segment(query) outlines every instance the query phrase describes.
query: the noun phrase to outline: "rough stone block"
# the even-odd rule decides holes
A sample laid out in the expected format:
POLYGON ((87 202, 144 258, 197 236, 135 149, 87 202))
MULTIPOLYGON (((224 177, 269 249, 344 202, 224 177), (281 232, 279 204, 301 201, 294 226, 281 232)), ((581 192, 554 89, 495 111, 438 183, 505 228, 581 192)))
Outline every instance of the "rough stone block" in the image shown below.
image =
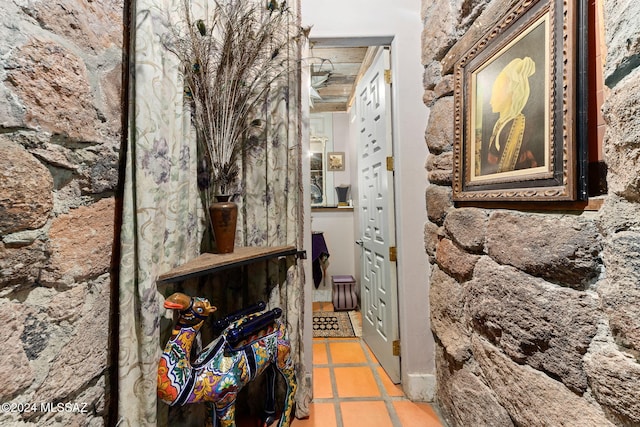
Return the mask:
POLYGON ((29 421, 36 421, 38 425, 47 426, 86 427, 102 427, 109 424, 105 424, 105 392, 108 388, 104 378, 100 378, 95 384, 89 387, 73 398, 73 402, 81 402, 87 404, 86 413, 62 412, 52 412, 44 413, 41 417, 29 421))
POLYGON ((68 290, 59 293, 52 298, 47 308, 47 313, 50 319, 56 322, 64 320, 71 322, 73 322, 79 318, 82 313, 82 309, 84 305, 85 298, 87 294, 87 286, 79 284, 68 290))
POLYGON ((576 392, 583 393, 587 388, 587 379, 582 364, 582 359, 597 331, 597 325, 600 316, 598 299, 588 293, 555 286, 521 272, 512 267, 498 265, 486 256, 477 261, 474 278, 465 285, 465 302, 474 330, 499 347, 517 363, 530 365, 557 379, 576 392))
POLYGON ((425 70, 423 76, 423 85, 425 90, 433 90, 443 77, 441 75, 442 71, 442 67, 439 61, 434 61, 425 66, 425 70))
POLYGON ((426 167, 428 172, 428 178, 430 183, 440 185, 451 185, 452 181, 453 157, 452 152, 446 152, 439 155, 430 154, 427 159, 426 167))
POLYGON ((0 352, 0 371, 4 372, 2 383, 2 387, 0 387, 0 402, 8 402, 16 393, 29 387, 34 380, 35 376, 24 349, 23 344, 20 338, 24 331, 24 326, 25 314, 21 305, 4 300, 0 312, 0 322, 3 326, 0 330, 0 342, 2 342, 2 352, 0 352))
POLYGON ((640 425, 640 363, 636 360, 619 352, 612 345, 585 357, 585 369, 588 375, 593 394, 596 399, 603 407, 606 413, 610 415, 619 425, 640 425))
POLYGON ((454 128, 453 123, 453 97, 446 97, 437 100, 430 111, 428 124, 425 136, 429 151, 433 154, 439 154, 445 152, 451 152, 453 149, 454 128))
POLYGON ((460 208, 450 212, 445 219, 444 226, 447 232, 451 237, 454 242, 470 252, 477 253, 482 253, 485 244, 487 227, 489 218, 488 214, 484 210, 476 208, 460 208))
POLYGON ((103 375, 106 369, 109 338, 109 285, 108 276, 105 275, 92 286, 93 292, 87 299, 88 303, 84 308, 82 318, 78 321, 69 341, 52 363, 48 375, 36 392, 34 400, 39 402, 58 401, 63 401, 103 375))
POLYGON ((432 267, 431 284, 429 292, 431 327, 433 332, 444 347, 444 351, 458 363, 462 363, 470 357, 470 333, 466 326, 462 286, 455 280, 447 275, 437 267, 432 267))
POLYGON ((98 2, 81 2, 70 0, 62 0, 57 2, 39 1, 28 2, 22 10, 37 20, 46 29, 58 35, 75 41, 84 48, 93 52, 112 47, 120 48, 122 44, 122 25, 116 25, 122 23, 122 4, 112 0, 106 0, 98 2))
POLYGON ((47 260, 46 247, 44 242, 38 240, 29 245, 16 248, 6 247, 0 241, 0 289, 12 286, 20 287, 32 285, 38 280, 40 272, 47 260))
POLYGON ((501 22, 504 16, 516 4, 521 0, 466 0, 458 6, 459 12, 459 23, 457 27, 458 35, 456 42, 441 61, 444 73, 451 73, 454 66, 461 58, 470 49, 496 25, 501 22))
POLYGON ((0 235, 8 234, 30 229, 40 228, 45 225, 53 208, 53 179, 48 169, 37 160, 21 146, 10 140, 5 136, 0 135, 0 235))
POLYGON ((441 236, 440 228, 435 224, 431 222, 425 222, 424 232, 425 250, 429 256, 432 260, 432 262, 435 262, 436 247, 441 236))
POLYGON ((84 150, 80 150, 76 153, 82 163, 81 174, 82 178, 82 191, 86 193, 97 194, 115 191, 118 181, 118 173, 119 155, 117 146, 114 144, 103 144, 96 147, 92 147, 84 150))
POLYGON ((425 90, 422 99, 424 104, 428 107, 432 107, 436 99, 434 90, 425 90))
POLYGON ((638 117, 640 110, 640 67, 633 74, 622 81, 611 91, 603 108, 603 114, 607 127, 605 134, 604 149, 605 160, 608 168, 607 181, 609 192, 620 196, 634 202, 640 202, 640 121, 638 117))
POLYGON ((439 225, 443 224, 446 215, 449 209, 453 207, 452 192, 451 187, 444 187, 436 185, 429 185, 426 191, 426 199, 427 213, 429 220, 439 225))
POLYGON ((505 408, 515 425, 532 427, 573 425, 584 427, 605 427, 614 425, 607 419, 599 408, 591 404, 566 388, 562 384, 527 366, 519 365, 504 355, 496 348, 481 338, 473 338, 473 354, 481 367, 485 378, 501 405, 505 408))
POLYGON ((430 183, 440 185, 451 185, 452 181, 452 171, 435 170, 428 173, 428 178, 430 183))
POLYGON ((600 273, 599 254, 601 250, 601 245, 597 231, 592 223, 580 221, 573 216, 527 215, 497 211, 491 215, 487 229, 487 250, 490 256, 499 263, 511 265, 532 275, 541 277, 550 282, 578 289, 585 289, 600 273))
POLYGON ((452 96, 454 90, 453 85, 454 87, 454 81, 453 76, 449 74, 443 77, 441 81, 435 86, 434 90, 436 98, 441 98, 445 96, 452 96))
POLYGON ((121 104, 122 82, 122 63, 113 64, 113 69, 105 74, 100 82, 101 92, 101 98, 100 109, 106 119, 106 127, 104 129, 110 137, 109 139, 113 141, 119 141, 122 129, 121 104))
POLYGON ((70 159, 72 156, 72 150, 56 144, 44 143, 43 144, 29 150, 33 155, 45 163, 55 167, 69 170, 74 172, 78 170, 78 166, 70 159))
POLYGON ((426 12, 427 16, 422 34, 422 64, 428 64, 435 60, 440 61, 451 46, 455 43, 459 9, 459 1, 453 2, 449 0, 435 0, 431 8, 426 12))
POLYGON ((110 266, 113 241, 115 200, 110 198, 101 200, 92 205, 71 210, 68 214, 62 215, 53 221, 50 231, 50 240, 51 256, 49 272, 43 280, 50 282, 64 281, 70 278, 77 281, 97 277, 108 271, 110 266))
POLYGON ((599 213, 598 220, 598 225, 606 238, 602 257, 606 268, 606 278, 598 283, 597 290, 603 301, 603 305, 608 316, 611 332, 617 344, 625 349, 640 353, 640 205, 617 197, 609 197, 599 213))
POLYGON ((50 40, 32 39, 29 44, 15 48, 6 80, 13 86, 13 91, 17 94, 27 110, 26 122, 29 126, 56 134, 64 135, 78 142, 97 141, 99 137, 96 130, 99 124, 85 64, 81 59, 69 50, 50 40))
POLYGON ((609 0, 604 2, 604 19, 606 43, 605 83, 611 87, 629 73, 630 69, 639 65, 640 47, 640 32, 637 24, 640 20, 640 5, 637 1, 619 0, 609 0))
POLYGON ((438 404, 449 424, 453 426, 496 427, 510 427, 514 425, 505 409, 501 406, 492 390, 476 375, 467 368, 456 369, 456 363, 450 363, 441 347, 437 347, 436 353, 438 404))
POLYGON ((630 202, 626 199, 611 195, 605 201, 598 213, 597 222, 598 227, 601 233, 606 237, 612 236, 621 231, 640 231, 640 204, 630 202))
MULTIPOLYGON (((24 110, 22 106, 13 94, 13 91, 0 81, 0 127, 7 128, 18 128, 24 124, 24 110)), ((2 32, 0 32, 0 36, 2 36, 2 32)))
POLYGON ((636 231, 622 231, 610 237, 607 242, 606 248, 603 254, 603 258, 607 267, 607 276, 610 281, 615 282, 627 282, 640 284, 640 230, 636 231))
POLYGON ((437 247, 436 256, 436 260, 438 264, 445 272, 459 281, 462 282, 470 280, 473 274, 473 270, 480 256, 478 255, 473 255, 460 249, 449 239, 441 239, 437 247))
POLYGON ((598 293, 602 298, 605 311, 609 317, 609 322, 612 334, 619 346, 625 349, 634 351, 640 355, 640 283, 627 280, 621 281, 615 281, 608 278, 599 283, 598 288, 598 293))

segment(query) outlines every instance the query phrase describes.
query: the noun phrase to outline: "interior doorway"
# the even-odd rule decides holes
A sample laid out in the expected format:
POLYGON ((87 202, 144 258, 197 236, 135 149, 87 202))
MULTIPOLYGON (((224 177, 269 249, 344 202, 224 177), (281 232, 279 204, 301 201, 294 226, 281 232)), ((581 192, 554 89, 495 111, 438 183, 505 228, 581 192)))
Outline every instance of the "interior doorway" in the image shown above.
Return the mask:
MULTIPOLYGON (((329 252, 328 265, 338 257, 349 256, 354 257, 354 275, 359 285, 359 298, 363 321, 363 339, 372 350, 391 379, 396 383, 400 382, 400 360, 397 348, 399 336, 397 272, 394 258, 395 242, 395 217, 393 171, 389 166, 393 156, 391 107, 390 38, 310 39, 310 91, 311 111, 310 141, 323 141, 325 158, 330 152, 341 152, 344 146, 349 178, 325 171, 320 180, 318 170, 311 171, 317 188, 322 182, 324 198, 314 197, 311 212, 312 230, 328 236, 331 226, 320 209, 336 207, 332 202, 318 207, 318 201, 332 201, 330 192, 340 179, 349 179, 353 227, 352 235, 340 232, 339 241, 327 242, 329 252), (337 134, 335 125, 329 132, 316 135, 317 124, 326 119, 327 115, 342 115, 347 117, 348 124, 344 134, 337 134), (347 141, 347 145, 336 146, 347 141)), ((327 299, 330 289, 320 287, 315 293, 327 299)), ((326 282, 331 282, 331 270, 327 269, 326 282)), ((341 271, 337 274, 352 274, 341 271)))

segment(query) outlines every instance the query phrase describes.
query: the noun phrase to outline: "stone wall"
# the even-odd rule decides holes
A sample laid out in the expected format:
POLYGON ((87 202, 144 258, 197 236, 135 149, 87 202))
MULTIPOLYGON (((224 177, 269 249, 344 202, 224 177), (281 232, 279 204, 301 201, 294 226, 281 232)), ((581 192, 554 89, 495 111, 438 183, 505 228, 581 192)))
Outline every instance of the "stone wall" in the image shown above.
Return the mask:
POLYGON ((114 236, 114 192, 117 184, 121 123, 123 20, 123 2, 116 0, 62 0, 54 2, 43 0, 18 0, 3 3, 0 19, 0 297, 3 350, 0 354, 0 370, 3 374, 0 402, 17 404, 0 410, 0 425, 104 425, 108 408, 110 263, 114 236), (51 410, 59 403, 74 404, 61 412, 51 410), (36 406, 24 407, 25 402, 36 406))
POLYGON ((606 125, 604 153, 608 171, 608 194, 600 211, 544 212, 455 206, 451 199, 453 120, 452 61, 463 35, 488 29, 516 0, 423 0, 423 51, 425 102, 432 108, 425 138, 430 152, 426 164, 431 184, 426 191, 428 222, 425 227, 425 245, 432 267, 430 298, 432 328, 437 344, 437 399, 443 414, 452 426, 576 426, 640 426, 640 113, 640 34, 637 23, 640 18, 640 2, 604 0, 607 57, 604 79, 610 90, 603 109, 606 125))

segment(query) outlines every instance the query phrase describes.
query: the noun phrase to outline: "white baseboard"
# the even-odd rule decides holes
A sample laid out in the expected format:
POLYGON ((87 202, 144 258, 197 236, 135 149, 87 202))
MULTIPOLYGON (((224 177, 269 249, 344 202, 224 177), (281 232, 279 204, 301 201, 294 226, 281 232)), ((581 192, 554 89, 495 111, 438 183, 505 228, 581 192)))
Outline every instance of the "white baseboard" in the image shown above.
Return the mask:
POLYGON ((435 398, 436 388, 436 377, 432 374, 407 374, 402 384, 403 390, 408 398, 414 401, 427 402, 433 402, 435 398))

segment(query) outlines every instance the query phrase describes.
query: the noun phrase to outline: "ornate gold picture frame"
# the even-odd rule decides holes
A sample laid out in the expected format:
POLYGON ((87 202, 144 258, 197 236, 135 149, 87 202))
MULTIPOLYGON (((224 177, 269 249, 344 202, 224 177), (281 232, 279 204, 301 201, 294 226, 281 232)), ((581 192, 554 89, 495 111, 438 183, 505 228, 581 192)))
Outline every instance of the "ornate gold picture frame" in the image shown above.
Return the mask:
POLYGON ((586 91, 578 69, 585 65, 579 60, 581 41, 585 36, 579 17, 583 10, 583 1, 541 0, 523 0, 512 9, 470 49, 458 60, 454 71, 455 101, 453 183, 453 198, 457 201, 523 201, 576 200, 579 194, 578 177, 582 127, 579 100, 586 91))

